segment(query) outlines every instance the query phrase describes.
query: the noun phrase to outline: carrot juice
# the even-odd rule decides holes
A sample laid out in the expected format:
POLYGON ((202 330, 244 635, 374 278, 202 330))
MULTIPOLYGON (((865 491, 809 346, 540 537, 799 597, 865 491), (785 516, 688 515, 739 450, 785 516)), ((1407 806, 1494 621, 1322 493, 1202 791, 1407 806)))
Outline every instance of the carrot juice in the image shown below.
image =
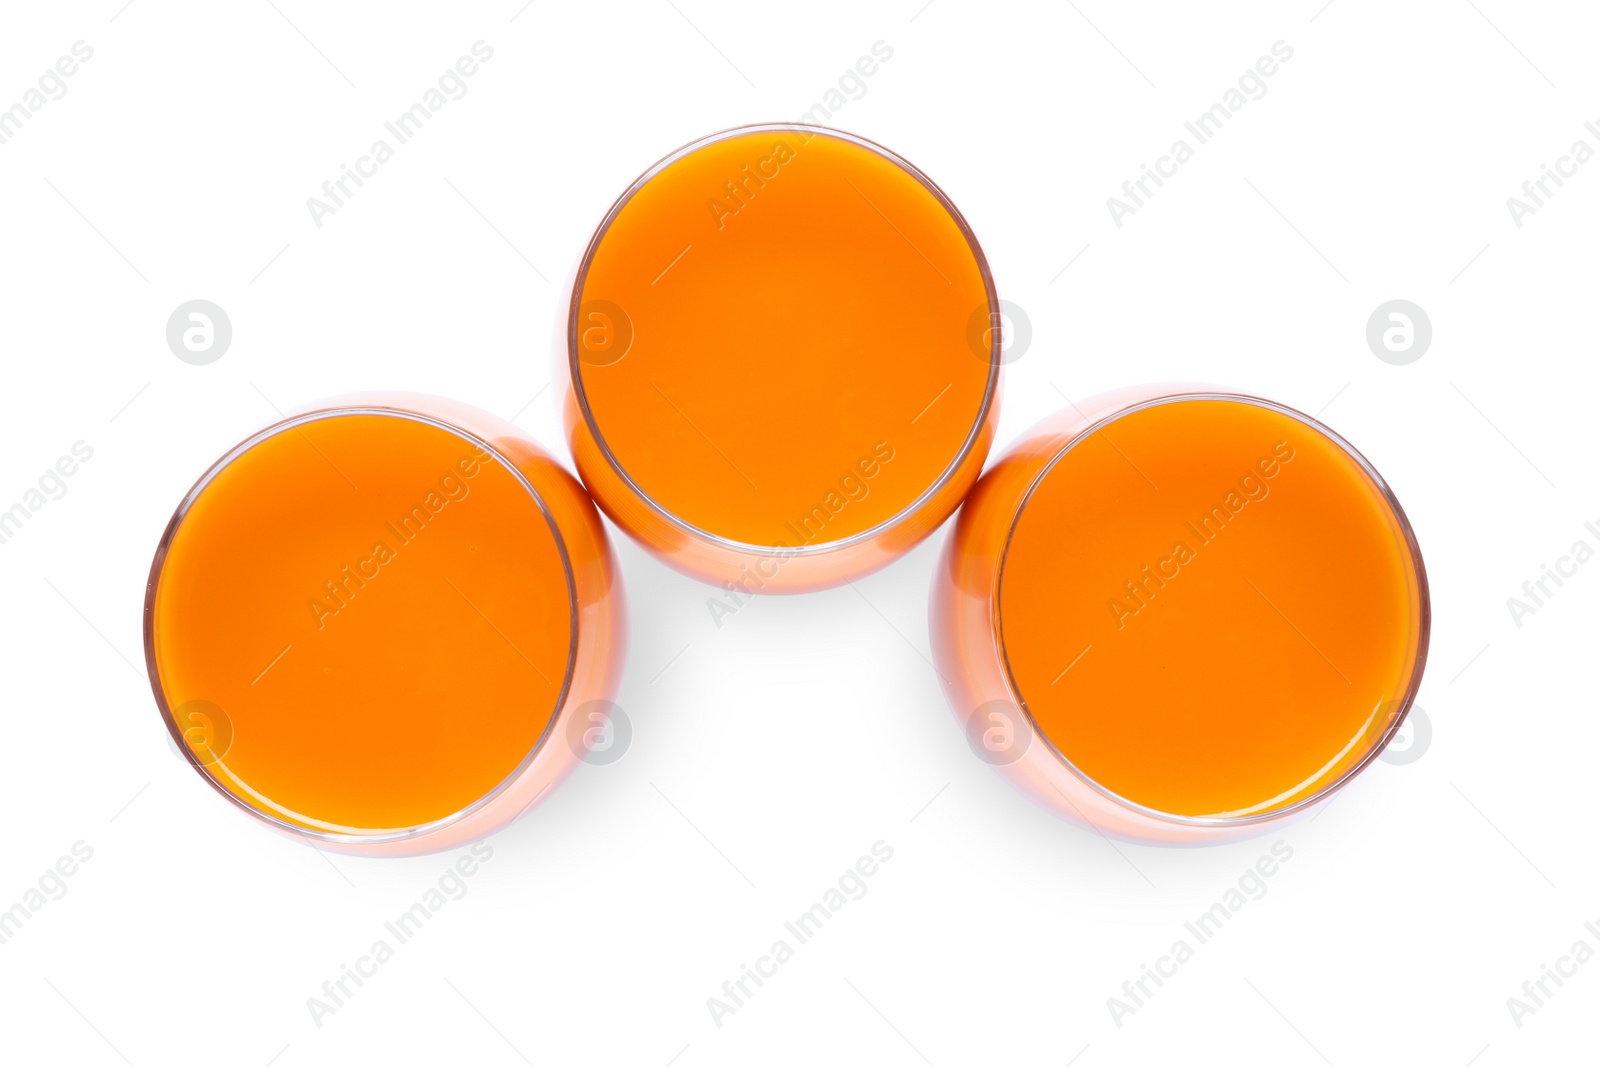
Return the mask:
POLYGON ((565 418, 579 472, 603 511, 655 553, 686 572, 748 592, 784 592, 834 585, 882 565, 911 547, 951 513, 979 473, 994 427, 999 366, 998 303, 982 251, 955 207, 924 175, 886 149, 837 131, 793 125, 740 128, 693 143, 650 169, 610 210, 577 268, 562 356, 571 385, 565 418))
POLYGON ((274 826, 337 848, 396 853, 444 849, 503 825, 570 768, 573 758, 557 728, 567 708, 609 693, 619 661, 620 590, 599 518, 575 481, 515 429, 481 412, 430 397, 375 398, 327 406, 284 420, 245 441, 209 471, 181 505, 161 543, 146 598, 146 651, 156 698, 183 753, 225 795, 274 826))
POLYGON ((1098 828, 1145 840, 1207 840, 1282 817, 1327 796, 1386 745, 1417 690, 1426 650, 1429 600, 1419 551, 1400 507, 1368 463, 1326 428, 1283 406, 1237 394, 1153 388, 1100 398, 1045 423, 995 466, 971 497, 947 545, 934 590, 934 642, 951 700, 984 755, 1047 802, 1098 828))

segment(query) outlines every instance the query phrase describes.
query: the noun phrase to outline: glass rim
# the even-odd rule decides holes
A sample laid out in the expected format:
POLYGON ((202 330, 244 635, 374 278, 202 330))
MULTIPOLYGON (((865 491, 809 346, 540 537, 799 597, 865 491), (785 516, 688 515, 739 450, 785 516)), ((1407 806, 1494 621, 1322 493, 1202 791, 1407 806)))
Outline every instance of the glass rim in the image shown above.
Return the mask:
POLYGON ((546 746, 569 696, 576 671, 579 634, 579 610, 576 581, 567 545, 545 501, 521 470, 485 438, 440 418, 408 409, 363 403, 320 408, 280 419, 243 439, 207 468, 182 499, 161 535, 151 566, 144 603, 143 642, 147 673, 159 712, 181 755, 213 789, 250 815, 294 835, 325 842, 380 844, 416 839, 455 824, 488 806, 530 767, 546 746), (251 804, 223 784, 196 756, 184 739, 163 687, 155 650, 156 598, 164 566, 179 528, 202 493, 230 465, 263 441, 317 420, 365 415, 406 419, 434 427, 478 446, 508 470, 539 508, 555 541, 566 582, 569 611, 569 648, 563 680, 546 726, 514 769, 480 797, 453 813, 409 827, 379 829, 369 833, 357 830, 326 830, 301 824, 251 804))
POLYGON ((789 132, 832 137, 876 153, 915 179, 951 217, 964 237, 982 278, 992 323, 1002 313, 991 269, 974 232, 953 202, 924 172, 891 150, 869 139, 830 127, 798 122, 753 123, 724 129, 691 141, 666 155, 635 179, 609 208, 587 244, 577 267, 568 307, 565 337, 569 377, 577 407, 597 448, 612 471, 650 511, 690 537, 733 552, 771 558, 822 555, 872 541, 908 521, 949 485, 974 450, 997 397, 1003 352, 1001 331, 993 329, 985 391, 976 416, 958 451, 937 478, 905 507, 866 530, 832 541, 798 546, 764 545, 729 538, 688 522, 653 498, 630 475, 608 445, 588 400, 581 374, 578 341, 578 315, 592 259, 619 214, 642 188, 669 166, 703 148, 737 136, 766 132, 789 132))
POLYGON ((1057 761, 1103 797, 1136 813, 1177 825, 1215 828, 1229 828, 1270 822, 1304 811, 1329 799, 1379 757, 1409 715, 1424 675, 1431 630, 1431 603, 1424 562, 1413 528, 1396 496, 1374 466, 1348 441, 1320 421, 1286 405, 1246 393, 1221 390, 1184 388, 1129 404, 1087 423, 1056 451, 1030 481, 1009 523, 994 580, 993 642, 1013 704, 1021 710, 1033 735, 1043 740, 1057 761), (1358 466, 1384 504, 1402 536, 1415 574, 1417 605, 1416 650, 1407 663, 1409 674, 1405 694, 1396 701, 1397 707, 1381 737, 1350 767, 1300 800, 1267 811, 1239 816, 1195 816, 1163 811, 1114 792, 1078 767, 1036 722, 1012 670, 1002 626, 1001 597, 1004 572, 1018 524, 1036 490, 1055 467, 1075 447, 1115 421, 1142 410, 1194 400, 1216 400, 1253 405, 1283 414, 1325 437, 1358 466))

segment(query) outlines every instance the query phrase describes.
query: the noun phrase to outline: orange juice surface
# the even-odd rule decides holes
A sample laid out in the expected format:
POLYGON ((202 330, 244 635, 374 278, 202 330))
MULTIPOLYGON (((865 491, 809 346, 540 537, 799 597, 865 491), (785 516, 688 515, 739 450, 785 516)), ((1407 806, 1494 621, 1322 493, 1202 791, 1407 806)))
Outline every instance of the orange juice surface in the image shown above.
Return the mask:
POLYGON ((1403 529, 1378 487, 1353 457, 1325 434, 1282 410, 1239 400, 1182 399, 1124 413, 1066 450, 1040 478, 1015 522, 999 580, 999 629, 1015 689, 1043 735, 1085 776, 1117 796, 1163 813, 1200 817, 1247 816, 1275 810, 1309 797, 1364 760, 1383 737, 1410 683, 1421 628, 1419 578, 1403 529))
POLYGON ((797 547, 838 541, 870 530, 904 513, 961 458, 992 392, 990 293, 977 249, 952 211, 922 181, 886 155, 838 135, 781 129, 736 135, 694 149, 665 165, 632 194, 602 230, 575 298, 576 384, 600 441, 639 492, 692 528, 744 545, 797 547))
POLYGON ((416 827, 458 812, 494 791, 536 748, 558 706, 571 650, 572 594, 562 552, 540 503, 511 469, 475 442, 432 423, 391 414, 337 413, 270 430, 227 463, 200 489, 177 526, 159 571, 149 634, 162 698, 206 772, 239 800, 273 817, 308 829, 373 831, 416 827))

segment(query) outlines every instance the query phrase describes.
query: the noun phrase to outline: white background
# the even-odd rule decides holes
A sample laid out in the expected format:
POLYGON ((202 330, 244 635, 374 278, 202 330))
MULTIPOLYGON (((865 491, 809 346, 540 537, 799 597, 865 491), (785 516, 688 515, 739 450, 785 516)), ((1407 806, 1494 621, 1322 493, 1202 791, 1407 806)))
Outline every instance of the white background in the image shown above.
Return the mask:
MULTIPOLYGON (((13 104, 79 39, 95 55, 0 151, 0 351, 4 352, 0 506, 13 504, 78 439, 95 455, 0 553, 4 731, 0 746, 0 909, 17 902, 79 840, 94 854, 0 951, 0 1059, 81 1064, 740 1064, 1593 1063, 1600 962, 1587 964, 1518 1028, 1505 1002, 1600 922, 1594 829, 1596 562, 1516 627, 1505 601, 1596 524, 1593 319, 1600 160, 1587 165, 1519 229, 1505 202, 1600 120, 1596 14, 1582 5, 1346 0, 1221 5, 928 3, 740 3, 340 5, 99 0, 93 4, 8 6, 0 32, 0 108, 13 104), (1211 380, 1321 415, 1375 462, 1406 506, 1426 555, 1436 615, 1421 703, 1434 738, 1415 763, 1378 762, 1319 816, 1264 840, 1184 852, 1110 843, 1033 807, 970 753, 927 664, 925 597, 940 535, 856 589, 757 601, 715 627, 701 587, 618 540, 632 612, 632 644, 620 701, 635 727, 631 750, 614 766, 586 767, 523 821, 492 839, 493 857, 432 923, 319 1028, 306 1005, 436 881, 453 856, 382 862, 326 856, 260 829, 218 799, 169 747, 142 671, 140 609, 149 556, 174 505, 207 464, 282 408, 349 390, 394 387, 451 395, 509 417, 563 457, 548 346, 562 279, 605 208, 638 172, 681 143, 732 124, 798 118, 880 39, 895 53, 832 121, 896 149, 941 183, 973 224, 1006 297, 1030 315, 1033 345, 1006 373, 1000 446, 1071 398, 1138 381, 1211 380), (856 900, 719 1029, 705 1005, 879 839, 895 852, 856 900), (319 230, 304 205, 481 38, 495 55, 414 140, 319 230), (1119 229, 1105 204, 1280 39, 1295 51, 1255 99, 1119 229), (1119 1028, 1106 1005, 1280 838, 1294 855, 1227 927, 1119 1028), (164 342, 168 314, 194 297, 218 302, 234 324, 232 348, 209 367, 180 363, 164 342), (1418 302, 1434 323, 1432 348, 1408 367, 1380 363, 1363 337, 1371 310, 1394 297, 1418 302)), ((1139 730, 1138 681, 1120 713, 1139 730)))

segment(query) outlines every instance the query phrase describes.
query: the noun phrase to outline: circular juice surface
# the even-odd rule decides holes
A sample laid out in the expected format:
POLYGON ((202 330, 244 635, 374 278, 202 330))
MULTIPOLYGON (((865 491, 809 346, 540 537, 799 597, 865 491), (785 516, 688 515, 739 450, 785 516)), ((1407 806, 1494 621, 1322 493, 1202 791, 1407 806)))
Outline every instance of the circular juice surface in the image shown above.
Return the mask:
POLYGON ((897 517, 957 462, 985 407, 994 368, 987 357, 989 297, 978 253, 949 209, 917 178, 878 152, 836 136, 781 130, 737 135, 695 149, 649 177, 616 214, 594 248, 582 285, 576 322, 577 382, 604 446, 643 494, 688 525, 731 541, 763 546, 822 544, 861 533, 897 517))
POLYGON ((415 827, 457 813, 491 792, 529 757, 557 709, 571 651, 572 597, 561 549, 538 501, 508 467, 473 441, 418 419, 379 414, 338 414, 272 430, 215 473, 181 518, 161 565, 148 638, 166 705, 211 778, 249 805, 288 822, 321 830, 368 832, 415 827))
POLYGON ((1106 791, 1159 812, 1192 817, 1238 817, 1272 811, 1308 798, 1360 763, 1383 738, 1411 681, 1420 639, 1421 587, 1403 528, 1375 483, 1340 445, 1299 419, 1273 408, 1236 400, 1186 399, 1132 411, 1072 445, 1041 478, 1016 519, 1000 579, 1000 638, 1017 692, 1040 730, 1069 762, 1106 791))

